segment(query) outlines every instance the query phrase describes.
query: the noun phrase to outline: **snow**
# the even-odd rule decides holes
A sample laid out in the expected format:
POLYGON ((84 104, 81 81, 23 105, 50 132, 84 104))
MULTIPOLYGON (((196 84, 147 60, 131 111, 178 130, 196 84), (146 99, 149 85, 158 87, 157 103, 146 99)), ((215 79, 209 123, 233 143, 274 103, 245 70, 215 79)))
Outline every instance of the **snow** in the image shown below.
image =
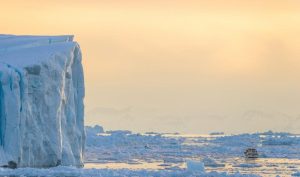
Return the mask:
POLYGON ((26 36, 0 35, 0 125, 1 129, 0 134, 0 165, 5 165, 9 161, 13 161, 17 163, 19 167, 48 167, 60 165, 66 165, 83 166, 83 161, 84 144, 85 140, 83 114, 84 108, 83 104, 84 92, 84 86, 83 71, 81 63, 81 52, 78 44, 73 41, 73 36, 26 36))

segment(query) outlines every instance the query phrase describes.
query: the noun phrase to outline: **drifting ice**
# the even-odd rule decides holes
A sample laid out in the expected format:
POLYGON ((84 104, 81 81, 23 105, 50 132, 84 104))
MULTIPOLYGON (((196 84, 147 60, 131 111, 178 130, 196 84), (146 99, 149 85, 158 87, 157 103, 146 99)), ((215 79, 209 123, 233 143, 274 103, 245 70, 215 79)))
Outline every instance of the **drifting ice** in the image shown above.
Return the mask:
POLYGON ((84 91, 84 84, 83 71, 81 63, 81 52, 77 43, 73 41, 73 36, 26 36, 0 35, 0 165, 4 165, 13 160, 20 167, 48 167, 60 165, 67 165, 82 166, 85 136, 84 131, 84 107, 83 103, 84 91))

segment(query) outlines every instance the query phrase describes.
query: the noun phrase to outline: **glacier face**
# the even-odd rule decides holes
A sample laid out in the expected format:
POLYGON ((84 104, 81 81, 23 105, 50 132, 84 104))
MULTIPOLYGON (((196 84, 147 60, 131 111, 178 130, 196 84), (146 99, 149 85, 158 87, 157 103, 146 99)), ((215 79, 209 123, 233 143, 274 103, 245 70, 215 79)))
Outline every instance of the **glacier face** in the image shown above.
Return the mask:
POLYGON ((84 127, 84 106, 83 102, 84 94, 84 83, 83 70, 81 62, 81 51, 78 44, 73 41, 73 36, 26 36, 0 35, 0 165, 4 165, 11 161, 16 162, 19 167, 48 167, 60 165, 64 165, 83 166, 83 158, 85 138, 84 127))

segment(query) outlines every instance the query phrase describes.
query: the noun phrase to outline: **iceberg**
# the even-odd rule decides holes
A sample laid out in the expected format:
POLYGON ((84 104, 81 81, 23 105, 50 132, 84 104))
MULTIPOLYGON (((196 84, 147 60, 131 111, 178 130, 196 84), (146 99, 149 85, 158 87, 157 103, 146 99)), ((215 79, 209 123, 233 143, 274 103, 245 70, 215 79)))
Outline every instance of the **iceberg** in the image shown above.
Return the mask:
POLYGON ((83 70, 81 62, 82 58, 79 45, 73 41, 73 36, 69 35, 59 36, 28 36, 0 35, 0 165, 4 166, 11 162, 16 163, 18 167, 52 167, 60 165, 67 166, 75 166, 79 167, 83 166, 84 145, 85 141, 84 122, 84 81, 83 70))

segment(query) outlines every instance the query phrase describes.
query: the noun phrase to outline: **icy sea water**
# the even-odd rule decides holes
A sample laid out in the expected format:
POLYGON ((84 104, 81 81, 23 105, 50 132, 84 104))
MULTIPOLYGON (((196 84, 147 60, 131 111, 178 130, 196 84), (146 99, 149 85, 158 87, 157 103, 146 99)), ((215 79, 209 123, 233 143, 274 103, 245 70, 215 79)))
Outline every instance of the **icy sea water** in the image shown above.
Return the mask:
MULTIPOLYGON (((233 174, 237 172, 244 174, 256 174, 262 176, 277 176, 275 175, 284 176, 290 176, 296 172, 300 170, 300 160, 289 159, 275 158, 276 159, 270 158, 266 158, 248 161, 242 158, 235 158, 233 159, 227 159, 228 161, 224 163, 222 167, 217 167, 206 166, 205 168, 207 172, 217 171, 218 172, 225 172, 233 174)), ((142 170, 144 169, 149 170, 175 170, 179 168, 183 169, 187 168, 185 163, 177 164, 176 163, 172 164, 165 164, 162 162, 141 162, 136 164, 122 163, 86 163, 84 168, 90 169, 88 168, 108 169, 106 168, 113 169, 121 169, 142 170)))
POLYGON ((121 133, 119 132, 115 134, 105 134, 105 136, 100 134, 96 137, 101 144, 95 143, 88 148, 85 168, 109 169, 154 170, 175 170, 187 168, 186 162, 191 160, 203 162, 207 172, 215 171, 218 172, 226 172, 230 174, 238 173, 245 174, 254 174, 262 176, 290 176, 300 170, 300 140, 298 135, 283 133, 273 133, 269 132, 261 134, 225 135, 190 135, 168 134, 141 134, 121 133), (257 159, 245 159, 243 155, 244 150, 250 147, 256 148, 261 156, 257 159))
POLYGON ((0 177, 4 176, 17 177, 69 177, 129 177, 200 177, 205 176, 220 177, 229 176, 233 173, 235 177, 250 174, 262 176, 300 176, 300 135, 285 133, 275 133, 271 132, 251 134, 231 135, 225 135, 217 133, 213 135, 189 135, 152 133, 138 134, 127 131, 115 131, 102 133, 91 131, 87 131, 85 158, 85 166, 83 169, 79 168, 59 166, 47 169, 27 168, 19 168, 15 170, 0 168, 0 177), (259 154, 259 158, 250 160, 244 158, 243 152, 248 148, 256 148, 259 154), (190 166, 196 164, 201 166, 199 172, 199 166, 190 166))

